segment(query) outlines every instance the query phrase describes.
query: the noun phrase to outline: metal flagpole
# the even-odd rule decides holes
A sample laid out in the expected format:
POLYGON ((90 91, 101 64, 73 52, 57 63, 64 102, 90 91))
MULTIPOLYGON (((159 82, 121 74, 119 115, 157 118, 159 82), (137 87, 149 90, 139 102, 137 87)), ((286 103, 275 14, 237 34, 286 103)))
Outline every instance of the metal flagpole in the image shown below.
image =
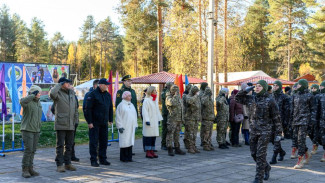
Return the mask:
MULTIPOLYGON (((5 140, 5 135, 4 131, 5 129, 4 124, 5 126, 5 120, 4 122, 5 118, 5 116, 3 113, 3 119, 2 126, 3 124, 2 133, 2 150, 4 153, 5 147, 5 143, 4 138, 5 140)), ((4 158, 5 154, 1 154, 0 152, 0 156, 3 156, 4 158)))
POLYGON ((14 113, 12 113, 12 149, 16 148, 15 147, 14 138, 14 128, 15 130, 14 125, 14 113))
POLYGON ((208 56, 207 75, 207 81, 212 90, 212 96, 214 96, 214 89, 213 76, 214 50, 214 24, 216 20, 214 18, 214 1, 216 0, 209 0, 209 10, 207 14, 208 16, 208 21, 209 25, 208 32, 208 56))

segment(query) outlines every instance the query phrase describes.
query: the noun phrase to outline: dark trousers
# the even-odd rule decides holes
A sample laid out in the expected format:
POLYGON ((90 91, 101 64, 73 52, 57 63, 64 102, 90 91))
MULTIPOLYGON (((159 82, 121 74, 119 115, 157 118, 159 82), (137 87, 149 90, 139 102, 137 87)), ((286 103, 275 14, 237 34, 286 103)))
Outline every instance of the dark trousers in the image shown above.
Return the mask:
POLYGON ((79 124, 75 124, 74 138, 72 139, 74 139, 73 142, 72 149, 72 153, 71 157, 75 158, 76 157, 75 154, 75 138, 78 125, 79 124))
POLYGON ((74 131, 72 130, 57 130, 56 133, 56 157, 55 159, 57 166, 62 166, 64 162, 65 164, 66 165, 72 164, 71 163, 71 157, 72 147, 74 139, 74 131))
POLYGON ((232 132, 231 130, 231 141, 232 145, 239 144, 239 132, 241 123, 231 122, 230 123, 232 132))
POLYGON ((89 130, 89 148, 90 156, 90 161, 97 161, 97 148, 99 145, 98 153, 99 161, 103 161, 107 159, 106 150, 107 150, 108 136, 108 125, 106 124, 102 125, 94 125, 94 127, 90 129, 89 130))
POLYGON ((143 143, 145 148, 145 151, 151 150, 155 150, 155 147, 156 137, 145 137, 144 135, 143 139, 143 143))
POLYGON ((250 134, 248 129, 242 129, 242 133, 244 136, 245 142, 248 143, 249 143, 249 138, 250 134))
POLYGON ((22 162, 22 166, 25 167, 29 167, 33 166, 33 162, 36 150, 40 135, 40 133, 37 133, 25 131, 21 131, 22 136, 24 144, 24 148, 25 146, 22 162))
POLYGON ((167 115, 163 115, 162 126, 162 134, 161 143, 161 147, 166 147, 166 137, 168 132, 167 127, 167 115))
POLYGON ((132 161, 132 147, 134 146, 129 146, 131 147, 121 148, 120 149, 120 161, 125 161, 123 162, 128 161, 132 161))

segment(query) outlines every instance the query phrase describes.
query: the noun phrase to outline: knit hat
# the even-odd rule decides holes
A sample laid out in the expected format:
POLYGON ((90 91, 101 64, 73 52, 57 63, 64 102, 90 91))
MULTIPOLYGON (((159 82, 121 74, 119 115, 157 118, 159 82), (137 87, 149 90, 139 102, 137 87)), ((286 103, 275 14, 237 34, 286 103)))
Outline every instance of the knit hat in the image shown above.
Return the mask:
POLYGON ((300 85, 302 86, 297 90, 301 91, 305 91, 303 90, 308 89, 308 81, 305 79, 300 79, 298 82, 299 86, 300 85))
POLYGON ((241 90, 245 90, 248 86, 246 83, 242 83, 241 86, 241 90))
POLYGON ((235 89, 232 91, 233 95, 236 95, 239 91, 236 89, 235 89))
POLYGON ((205 89, 208 85, 208 83, 204 82, 202 82, 200 87, 201 88, 199 89, 204 91, 205 89))
POLYGON ((264 94, 268 89, 268 85, 266 81, 264 80, 260 80, 256 83, 259 84, 263 87, 263 90, 258 94, 264 94))
POLYGON ((324 81, 319 85, 325 87, 325 81, 324 81))
POLYGON ((319 85, 315 84, 313 84, 313 86, 312 84, 310 88, 312 89, 313 88, 317 88, 315 89, 319 90, 319 85))
POLYGON ((41 92, 42 90, 39 86, 35 85, 33 85, 30 87, 29 94, 30 94, 34 92, 34 91, 38 91, 41 92))
POLYGON ((278 80, 277 80, 272 84, 275 84, 279 86, 279 87, 276 91, 276 92, 280 92, 282 89, 282 82, 278 80))
POLYGON ((287 92, 291 90, 292 89, 288 86, 286 87, 285 88, 285 92, 287 92))
MULTIPOLYGON (((325 87, 325 81, 324 81, 319 85, 325 87)), ((325 88, 321 89, 320 90, 321 93, 325 93, 325 88)))
POLYGON ((224 95, 229 92, 229 89, 227 88, 221 88, 220 93, 219 91, 219 95, 224 95))

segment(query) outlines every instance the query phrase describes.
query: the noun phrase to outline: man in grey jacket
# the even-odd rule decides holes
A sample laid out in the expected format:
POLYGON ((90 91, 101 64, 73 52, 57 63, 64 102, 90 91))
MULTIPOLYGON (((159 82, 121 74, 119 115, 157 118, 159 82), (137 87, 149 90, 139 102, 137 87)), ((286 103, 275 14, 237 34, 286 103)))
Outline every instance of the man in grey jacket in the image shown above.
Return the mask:
POLYGON ((65 170, 75 171, 77 169, 71 165, 71 156, 74 139, 75 122, 77 121, 78 117, 77 101, 76 100, 74 91, 70 87, 71 80, 69 80, 62 76, 59 80, 57 85, 51 89, 50 93, 50 97, 52 98, 55 103, 55 119, 56 141, 56 159, 55 159, 57 166, 57 172, 65 172, 65 170), (63 150, 65 145, 65 151, 63 150), (63 167, 63 163, 66 165, 63 167))

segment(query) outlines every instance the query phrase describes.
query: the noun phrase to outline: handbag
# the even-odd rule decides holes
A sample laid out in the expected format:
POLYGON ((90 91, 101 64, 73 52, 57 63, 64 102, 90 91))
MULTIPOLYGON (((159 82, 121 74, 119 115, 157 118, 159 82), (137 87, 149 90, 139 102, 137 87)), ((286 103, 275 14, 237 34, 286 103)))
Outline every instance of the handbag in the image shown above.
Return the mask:
POLYGON ((242 114, 236 114, 234 117, 234 119, 235 123, 239 123, 243 121, 244 119, 244 115, 242 114))

